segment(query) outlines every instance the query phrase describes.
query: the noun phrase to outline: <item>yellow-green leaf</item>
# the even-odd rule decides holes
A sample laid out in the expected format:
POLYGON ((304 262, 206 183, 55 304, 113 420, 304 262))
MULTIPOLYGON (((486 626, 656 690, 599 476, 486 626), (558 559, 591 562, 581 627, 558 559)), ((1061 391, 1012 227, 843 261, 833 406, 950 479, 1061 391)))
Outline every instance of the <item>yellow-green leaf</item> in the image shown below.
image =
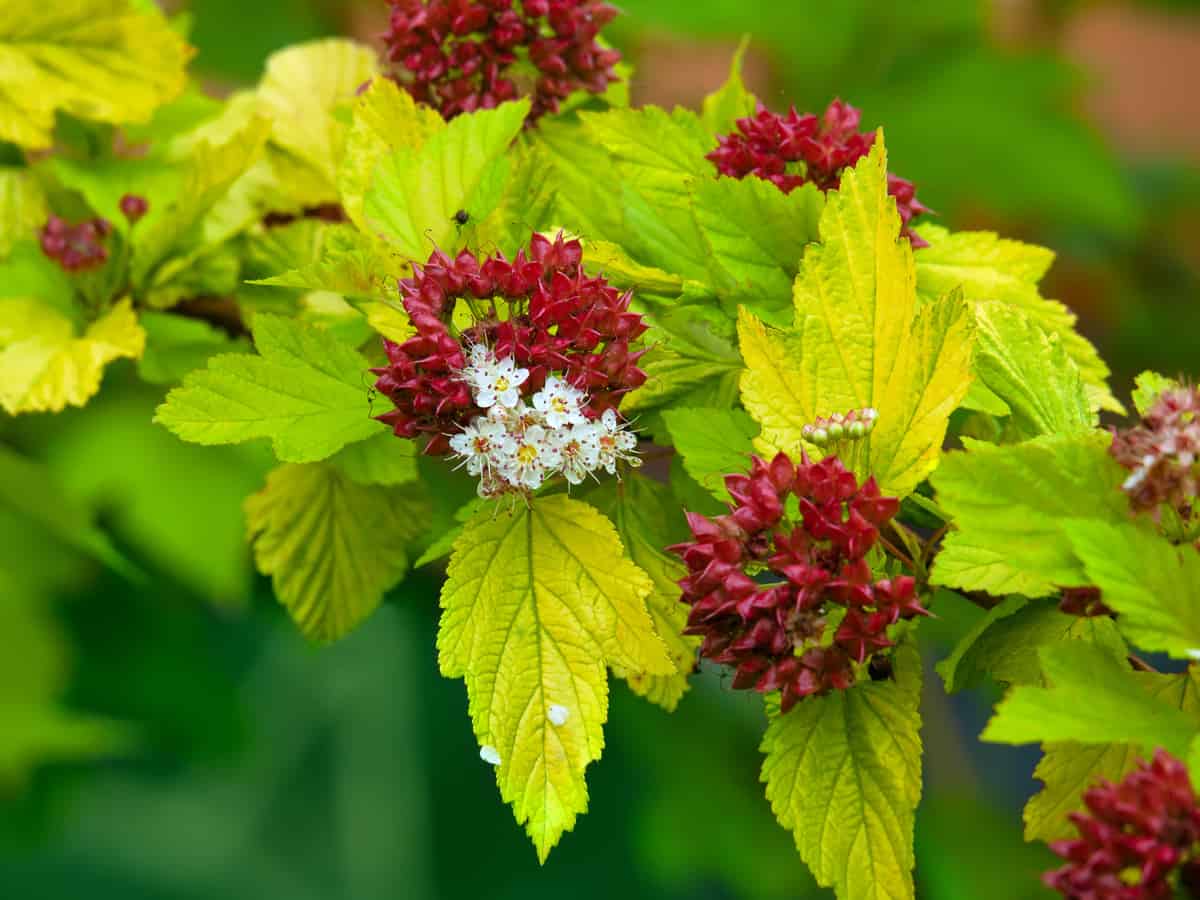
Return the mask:
POLYGON ((445 128, 445 123, 434 109, 419 105, 391 79, 377 77, 356 101, 338 176, 338 184, 344 209, 352 222, 364 231, 369 230, 363 211, 363 201, 376 166, 387 156, 400 149, 417 150, 434 134, 445 128))
POLYGON ((338 200, 337 177, 350 125, 349 116, 343 114, 354 101, 356 91, 377 74, 376 53, 369 47, 346 39, 330 38, 289 47, 274 54, 268 59, 265 73, 257 90, 260 111, 272 120, 269 157, 292 200, 306 206, 338 200))
POLYGON ((965 396, 971 380, 973 325, 967 304, 954 293, 918 310, 912 249, 908 241, 899 239, 900 221, 887 190, 886 155, 880 138, 869 156, 844 175, 839 191, 829 196, 820 220, 821 243, 808 247, 795 286, 795 326, 789 331, 770 330, 743 309, 738 321, 745 366, 741 384, 744 405, 764 428, 758 444, 763 451, 797 454, 803 446, 800 429, 817 417, 864 407, 876 407, 880 416, 874 432, 861 444, 863 460, 856 467, 875 475, 885 493, 905 496, 936 467, 949 417, 965 396))
POLYGON ((679 558, 664 552, 664 548, 687 537, 683 514, 667 487, 635 472, 619 482, 610 481, 589 496, 587 500, 611 518, 631 559, 651 577, 654 587, 646 601, 656 629, 668 648, 676 671, 668 675, 653 675, 642 672, 613 671, 626 679, 635 692, 670 711, 675 708, 686 689, 701 639, 683 634, 689 608, 682 601, 678 580, 687 573, 679 558))
POLYGON ((1107 385, 1109 370, 1092 344, 1075 330, 1076 315, 1061 303, 1040 296, 1038 283, 1052 264, 1055 255, 1046 248, 1000 237, 992 232, 951 232, 937 225, 925 224, 916 230, 931 245, 915 255, 919 296, 925 301, 933 300, 958 287, 969 302, 996 301, 1019 309, 1048 334, 1059 336, 1064 349, 1079 369, 1088 392, 1090 408, 1124 412, 1121 404, 1112 396, 1107 385))
POLYGON ((497 779, 503 798, 512 804, 517 822, 525 826, 541 861, 587 807, 586 766, 600 757, 608 703, 607 666, 654 675, 669 675, 676 670, 645 606, 655 584, 627 558, 612 523, 588 504, 560 495, 542 498, 507 515, 486 507, 475 516, 457 539, 441 598, 443 613, 438 641, 440 667, 445 676, 465 678, 477 741, 498 753, 497 779), (563 706, 566 718, 557 726, 549 718, 551 707, 563 706))
POLYGON ((116 124, 147 121, 156 108, 182 91, 186 82, 185 66, 192 51, 158 11, 138 11, 129 0, 7 0, 0 21, 0 139, 35 149, 50 147, 56 112, 64 112, 80 118, 116 124))
POLYGON ((0 167, 0 259, 6 257, 15 242, 31 237, 46 220, 47 212, 45 197, 40 183, 29 168, 0 167))
POLYGON ((138 323, 129 298, 121 300, 79 334, 75 325, 67 315, 35 299, 13 298, 0 301, 0 405, 10 414, 29 412, 59 412, 67 406, 83 406, 98 391, 105 366, 116 358, 139 358, 145 346, 145 332, 138 323))
POLYGON ((337 466, 322 463, 309 465, 283 465, 269 475, 264 489, 246 500, 245 508, 249 535, 259 571, 271 577, 277 595, 301 630, 312 639, 327 641, 342 637, 378 608, 384 593, 400 581, 408 567, 406 543, 418 533, 429 509, 420 494, 409 489, 359 484, 337 466))
POLYGON ((919 655, 910 644, 903 644, 894 655, 894 680, 861 683, 848 690, 806 699, 787 713, 773 717, 763 742, 764 760, 762 775, 768 799, 780 823, 793 832, 800 855, 822 885, 834 887, 840 900, 910 900, 915 896, 912 879, 914 814, 921 795, 920 689, 921 672, 919 655))

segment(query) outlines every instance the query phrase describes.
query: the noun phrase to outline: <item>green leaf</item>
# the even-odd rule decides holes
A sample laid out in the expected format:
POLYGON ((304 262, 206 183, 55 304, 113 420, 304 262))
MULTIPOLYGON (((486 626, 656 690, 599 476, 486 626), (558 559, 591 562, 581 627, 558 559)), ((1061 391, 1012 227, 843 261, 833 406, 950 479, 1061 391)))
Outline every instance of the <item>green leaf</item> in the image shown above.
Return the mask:
MULTIPOLYGON (((1047 744, 1033 775, 1044 783, 1045 787, 1026 804, 1024 814, 1026 840, 1055 841, 1073 836, 1078 833, 1066 814, 1083 808, 1082 793, 1102 777, 1117 782, 1132 770, 1138 759, 1148 759, 1155 747, 1134 743, 1092 744, 1067 742, 1047 744)), ((1194 718, 1200 718, 1200 674, 1193 666, 1179 675, 1134 672, 1135 680, 1152 696, 1166 702, 1194 718)))
POLYGON ((1133 393, 1133 402, 1139 415, 1145 415, 1161 394, 1165 391, 1178 386, 1179 382, 1152 371, 1144 371, 1136 377, 1135 382, 1136 387, 1133 393))
POLYGON ((388 429, 364 440, 348 445, 330 458, 330 462, 352 481, 362 485, 385 485, 392 486, 414 481, 418 478, 416 444, 412 441, 399 438, 388 429))
MULTIPOLYGON (((218 147, 202 141, 194 149, 175 202, 163 207, 152 206, 146 217, 133 232, 133 254, 129 273, 136 293, 151 306, 168 307, 197 291, 195 278, 188 278, 190 268, 212 260, 217 247, 262 215, 250 197, 233 192, 234 186, 260 156, 270 127, 266 120, 252 119, 248 125, 218 147)), ((232 271, 222 277, 231 291, 237 270, 235 261, 232 271)))
POLYGON ((686 570, 679 558, 664 552, 664 548, 687 537, 683 515, 667 487, 636 472, 619 481, 609 480, 586 499, 612 520, 630 559, 650 577, 654 587, 646 601, 655 629, 666 645, 676 671, 666 675, 613 669, 619 676, 625 678, 633 691, 670 711, 674 710, 688 686, 688 677, 692 673, 700 638, 683 635, 689 608, 682 601, 678 581, 686 575, 686 570))
POLYGON ((1176 657, 1195 659, 1200 656, 1200 553, 1190 546, 1173 546, 1149 527, 1141 527, 1138 523, 1073 520, 1065 524, 1065 533, 1086 574, 1086 582, 1100 588, 1104 603, 1116 612, 1118 625, 1129 640, 1145 650, 1164 652, 1176 657))
POLYGON ((987 742, 1017 744, 1043 742, 1075 741, 1090 744, 1133 742, 1163 748, 1178 756, 1184 756, 1192 739, 1200 730, 1200 721, 1165 702, 1147 702, 1146 693, 1127 664, 1114 659, 1108 651, 1084 641, 1069 641, 1039 649, 1039 655, 1049 687, 1026 685, 1014 687, 999 704, 981 739, 987 742))
POLYGON ((1018 593, 1033 597, 1056 593, 1061 587, 1080 586, 1090 583, 1063 529, 1064 521, 1072 517, 1122 523, 1128 516, 1128 501, 1119 488, 1125 474, 1106 451, 1111 438, 1099 431, 1083 435, 1048 435, 1016 445, 999 446, 967 441, 968 451, 947 454, 932 479, 938 502, 957 525, 946 537, 933 567, 932 582, 938 584, 999 595, 1018 593))
POLYGON ((46 201, 42 187, 30 168, 0 167, 0 261, 7 256, 15 243, 33 235, 39 227, 45 223, 47 216, 46 201))
POLYGON ((957 645, 951 655, 936 666, 948 693, 980 686, 989 676, 1001 684, 1022 684, 1039 683, 1042 675, 1038 652, 1041 647, 1067 640, 1088 641, 1107 651, 1118 661, 1125 660, 1127 650, 1113 621, 1107 617, 1084 617, 1065 614, 1059 610, 1055 600, 1028 600, 1022 597, 1011 597, 989 611, 957 645))
POLYGON ((457 117, 415 150, 403 147, 378 164, 364 200, 364 213, 373 230, 379 233, 407 258, 425 260, 434 247, 455 248, 456 211, 467 207, 475 210, 478 216, 486 215, 499 201, 508 172, 507 151, 523 125, 530 106, 526 100, 457 117))
POLYGON ((749 37, 745 36, 742 40, 732 58, 729 77, 721 88, 704 99, 702 107, 701 122, 707 131, 715 135, 728 134, 735 130, 736 120, 755 114, 757 103, 756 97, 746 89, 742 77, 742 71, 745 54, 749 46, 749 37))
POLYGON ((739 303, 770 320, 789 320, 793 285, 806 244, 817 239, 819 221, 824 203, 823 193, 810 183, 786 195, 769 181, 757 178, 738 179, 721 178, 696 181, 691 194, 692 210, 716 270, 718 291, 735 306, 739 303))
POLYGON ((419 532, 428 504, 412 490, 358 484, 336 466, 325 463, 309 465, 284 465, 272 471, 263 490, 247 499, 245 504, 248 532, 259 571, 271 576, 276 593, 303 633, 314 640, 329 641, 343 637, 378 608, 384 593, 400 581, 408 567, 406 543, 419 532))
POLYGON ((971 380, 973 325, 966 303, 953 294, 918 311, 911 245, 899 238, 900 222, 893 200, 887 195, 886 156, 881 138, 869 155, 843 177, 839 191, 828 196, 821 222, 822 243, 808 248, 795 284, 796 320, 794 329, 782 332, 769 329, 743 309, 737 323, 747 369, 740 380, 744 406, 763 426, 758 445, 766 454, 781 450, 795 456, 803 449, 802 428, 819 416, 870 406, 879 411, 878 424, 864 444, 866 463, 855 467, 876 477, 884 493, 903 497, 936 468, 949 418, 964 397, 971 380))
MULTIPOLYGON (((252 284, 334 292, 352 298, 397 302, 396 280, 407 275, 407 266, 383 243, 367 234, 345 226, 333 226, 318 230, 306 258, 289 260, 293 266, 288 271, 267 278, 251 280, 252 284)), ((288 231, 290 227, 271 231, 288 231)))
POLYGON ((628 415, 650 411, 666 404, 721 407, 734 404, 738 396, 738 379, 743 367, 741 354, 731 341, 714 329, 710 311, 703 307, 682 304, 663 314, 655 314, 652 318, 651 340, 658 341, 642 359, 641 366, 647 373, 647 383, 626 397, 621 410, 628 415))
POLYGON ((762 771, 767 797, 780 823, 793 832, 800 855, 822 885, 833 887, 842 900, 892 900, 915 897, 912 879, 914 814, 921 795, 921 755, 919 702, 921 685, 920 659, 912 646, 904 643, 895 653, 895 680, 861 683, 848 690, 807 698, 787 713, 773 718, 762 744, 766 757, 762 771))
POLYGON ((368 225, 363 212, 363 203, 377 165, 386 157, 403 148, 416 150, 435 133, 444 129, 445 124, 436 110, 417 104, 410 95, 389 78, 375 78, 355 103, 337 182, 343 206, 350 220, 361 230, 368 231, 368 225))
POLYGON ((611 522, 587 504, 560 495, 538 498, 530 508, 519 507, 509 516, 485 508, 466 527, 456 543, 441 598, 443 613, 438 640, 439 662, 444 676, 465 677, 476 738, 498 752, 497 778, 503 798, 512 804, 517 822, 525 826, 541 861, 588 805, 583 769, 600 756, 607 709, 607 666, 654 675, 670 675, 676 669, 654 628, 644 602, 655 587, 648 576, 627 559, 611 522), (549 708, 558 704, 568 711, 564 724, 555 726, 548 719, 549 708))
POLYGON ((170 384, 179 382, 186 374, 205 365, 211 357, 219 353, 250 351, 249 343, 243 338, 231 338, 227 333, 203 320, 154 311, 147 311, 142 314, 140 322, 146 333, 145 351, 138 363, 138 372, 143 380, 156 384, 170 384))
POLYGON ((348 444, 366 439, 386 429, 372 418, 367 394, 366 359, 324 330, 279 316, 260 314, 254 318, 253 333, 259 355, 224 354, 211 359, 207 368, 188 375, 181 386, 172 390, 156 413, 155 420, 184 440, 202 444, 230 444, 263 437, 271 438, 276 457, 285 462, 314 462, 330 456, 348 444))
POLYGON ((8 0, 0 26, 0 54, 4 59, 4 74, 0 86, 0 138, 34 150, 51 146, 56 113, 61 112, 86 119, 115 124, 148 120, 156 108, 182 91, 186 82, 185 68, 191 49, 169 26, 160 12, 137 12, 128 0, 56 0, 52 5, 31 0, 8 0))
POLYGON ((758 433, 758 425, 746 412, 735 409, 700 408, 665 409, 662 414, 676 451, 682 456, 684 467, 690 476, 722 502, 728 502, 729 498, 723 479, 726 474, 749 471, 749 458, 754 452, 753 439, 758 433))
POLYGON ((715 179, 713 165, 704 158, 714 143, 692 111, 678 109, 669 113, 654 106, 637 109, 615 109, 602 113, 580 114, 590 140, 606 149, 617 165, 624 227, 609 239, 625 241, 633 258, 692 280, 705 281, 709 279, 709 258, 689 207, 692 182, 715 179))
POLYGON ((145 346, 145 333, 138 322, 128 298, 120 301, 79 333, 72 319, 52 306, 29 298, 0 299, 0 406, 11 415, 27 412, 60 412, 69 405, 81 407, 98 391, 105 366, 117 358, 139 358, 145 346))
POLYGON ((951 232, 939 226, 927 224, 917 228, 917 232, 931 245, 915 255, 919 297, 926 302, 935 300, 955 288, 961 288, 966 299, 971 302, 997 301, 1017 308, 1046 333, 1058 336, 1066 353, 1076 364, 1088 390, 1091 408, 1122 412, 1123 408, 1107 388, 1108 369, 1092 344, 1075 330, 1076 315, 1061 303, 1043 298, 1039 292, 1038 283, 1052 264, 1055 255, 1045 248, 1002 238, 992 232, 951 232))
POLYGON ((1096 424, 1079 371, 1056 335, 1049 335, 1020 310, 997 302, 983 302, 974 306, 978 345, 975 360, 975 372, 982 382, 1008 405, 1012 415, 1011 430, 1018 440, 1053 433, 1069 434, 1090 431, 1096 424))
POLYGON ((350 115, 343 115, 354 102, 356 91, 377 74, 376 54, 371 48, 346 39, 330 38, 289 47, 271 55, 256 93, 260 110, 272 122, 269 157, 295 205, 315 205, 338 200, 338 173, 350 125, 350 115))

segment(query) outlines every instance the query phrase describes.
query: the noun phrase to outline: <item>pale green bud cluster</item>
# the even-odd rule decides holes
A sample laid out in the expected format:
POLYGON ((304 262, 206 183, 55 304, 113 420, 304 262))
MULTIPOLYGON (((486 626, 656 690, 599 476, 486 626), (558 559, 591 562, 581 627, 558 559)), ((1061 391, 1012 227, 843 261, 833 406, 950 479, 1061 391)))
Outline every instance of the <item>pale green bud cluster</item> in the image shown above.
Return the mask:
POLYGON ((843 440, 857 440, 873 432, 879 413, 872 406, 852 411, 845 414, 834 413, 826 417, 818 417, 813 423, 805 425, 802 430, 802 435, 805 440, 820 447, 843 440))

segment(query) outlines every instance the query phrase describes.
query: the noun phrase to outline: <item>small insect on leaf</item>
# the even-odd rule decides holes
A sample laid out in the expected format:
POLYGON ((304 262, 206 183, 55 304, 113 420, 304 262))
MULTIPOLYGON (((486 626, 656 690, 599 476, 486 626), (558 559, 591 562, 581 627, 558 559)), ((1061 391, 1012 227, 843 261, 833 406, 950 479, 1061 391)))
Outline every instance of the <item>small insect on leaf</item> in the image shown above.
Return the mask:
POLYGON ((467 225, 470 220, 470 215, 466 209, 459 209, 453 216, 454 221, 461 227, 467 225))

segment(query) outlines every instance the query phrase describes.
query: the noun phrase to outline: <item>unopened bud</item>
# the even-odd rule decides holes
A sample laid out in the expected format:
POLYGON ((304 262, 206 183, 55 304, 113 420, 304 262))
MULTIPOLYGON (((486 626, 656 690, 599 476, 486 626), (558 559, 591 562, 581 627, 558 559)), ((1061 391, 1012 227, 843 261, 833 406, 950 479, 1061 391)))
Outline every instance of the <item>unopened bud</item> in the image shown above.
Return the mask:
POLYGON ((867 433, 867 429, 863 422, 857 421, 850 423, 847 429, 849 437, 856 439, 862 437, 867 433))
POLYGON ((827 429, 829 437, 833 440, 837 440, 843 437, 845 430, 844 426, 839 421, 832 421, 827 429))
POLYGON ((814 428, 810 437, 811 442, 818 446, 823 446, 828 443, 830 436, 828 432, 822 428, 814 428))

